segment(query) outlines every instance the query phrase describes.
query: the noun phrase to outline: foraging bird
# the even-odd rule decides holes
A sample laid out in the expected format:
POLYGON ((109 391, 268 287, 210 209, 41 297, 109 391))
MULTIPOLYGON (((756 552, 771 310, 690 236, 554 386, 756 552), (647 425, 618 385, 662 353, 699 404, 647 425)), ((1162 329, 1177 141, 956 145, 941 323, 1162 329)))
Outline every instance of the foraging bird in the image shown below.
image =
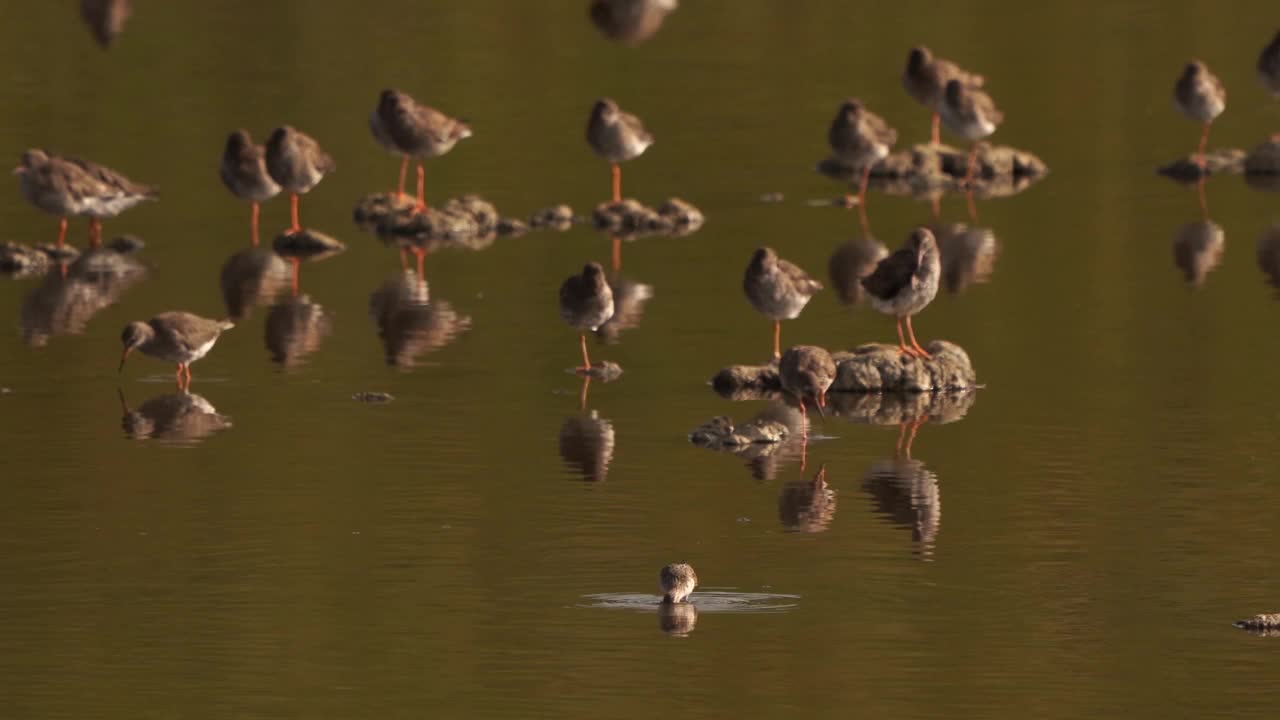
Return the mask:
POLYGON ((1225 88, 1219 79, 1200 60, 1194 60, 1186 65, 1175 85, 1173 95, 1175 107, 1188 118, 1202 123, 1202 130, 1195 161, 1203 166, 1207 142, 1212 121, 1225 110, 1227 94, 1225 88))
POLYGON ((612 290, 606 280, 602 266, 594 261, 585 265, 580 275, 572 275, 564 281, 559 292, 560 315, 565 322, 580 331, 581 346, 584 365, 576 370, 582 373, 590 372, 592 368, 586 345, 586 333, 595 331, 614 315, 614 302, 612 290))
POLYGON ((116 36, 122 32, 125 24, 132 12, 131 0, 81 0, 80 11, 82 19, 88 26, 96 41, 104 48, 110 48, 116 36))
POLYGON ((965 85, 961 80, 953 79, 946 84, 940 108, 941 119, 950 131, 970 141, 972 145, 968 160, 964 182, 969 182, 974 173, 978 142, 994 133, 1004 118, 1003 114, 995 105, 990 95, 978 88, 965 85))
POLYGON ((441 156, 450 151, 457 142, 472 135, 470 127, 465 123, 419 103, 407 94, 393 89, 385 89, 380 95, 378 104, 369 117, 369 127, 376 141, 386 149, 403 156, 397 189, 397 198, 403 198, 405 178, 410 157, 417 157, 417 204, 414 208, 422 213, 428 211, 424 198, 424 171, 422 159, 441 156))
POLYGON ((755 251, 745 271, 743 287, 746 297, 757 311, 773 319, 775 327, 773 357, 780 358, 780 320, 797 318, 809 300, 824 286, 802 269, 786 260, 779 258, 773 248, 761 247, 755 251))
POLYGON ((870 297, 871 304, 879 311, 895 316, 901 352, 927 358, 931 355, 918 344, 911 323, 911 317, 925 308, 934 298, 938 291, 941 266, 937 244, 933 235, 928 229, 921 227, 913 231, 906 245, 883 259, 872 273, 861 281, 870 297), (910 342, 909 347, 903 335, 903 324, 904 318, 910 342))
POLYGON ((833 120, 828 132, 828 142, 835 156, 855 168, 862 168, 858 197, 858 203, 863 205, 872 166, 888 155, 899 134, 879 116, 869 110, 857 98, 850 98, 842 103, 833 120))
POLYGON ((985 82, 983 76, 965 71, 953 62, 933 55, 929 48, 918 45, 909 52, 906 66, 902 78, 903 86, 914 99, 932 112, 931 144, 936 145, 940 143, 940 115, 939 110, 947 84, 953 79, 958 80, 966 87, 981 88, 985 82))
POLYGON ((797 398, 799 402, 802 416, 802 432, 807 438, 807 414, 805 400, 812 398, 820 413, 826 404, 826 392, 836 377, 836 365, 830 353, 821 347, 801 345, 789 348, 782 356, 779 366, 779 377, 783 390, 797 398))
POLYGON ((265 144, 265 162, 272 180, 290 193, 291 205, 291 232, 301 231, 298 210, 299 195, 307 193, 321 181, 324 176, 336 168, 335 162, 320 146, 316 140, 286 124, 274 130, 265 144))
POLYGON ((221 160, 219 174, 226 187, 235 195, 252 203, 251 220, 251 241, 253 246, 259 245, 259 225, 260 203, 270 199, 281 191, 281 187, 271 177, 267 170, 263 146, 254 144, 248 131, 239 128, 229 136, 221 160))
POLYGON ((678 7, 678 0, 594 0, 589 7, 589 17, 598 30, 611 40, 627 45, 636 45, 648 39, 659 30, 666 16, 678 7))
POLYGON ((1264 48, 1260 54, 1257 65, 1259 76, 1265 87, 1274 95, 1280 98, 1280 31, 1278 31, 1272 41, 1264 48))
POLYGON ((659 577, 661 590, 663 594, 662 605, 682 603, 689 597, 697 585, 698 580, 694 569, 688 563, 676 563, 667 565, 661 569, 659 577))
POLYGON ((621 171, 619 163, 639 157, 655 142, 652 134, 647 131, 639 118, 621 110, 612 99, 602 98, 594 104, 588 124, 586 134, 587 141, 594 151, 611 164, 612 176, 613 202, 621 201, 621 171))
POLYGON ((161 313, 146 322, 136 321, 127 324, 120 335, 124 349, 118 370, 122 372, 128 355, 135 349, 149 356, 177 364, 177 378, 179 389, 189 388, 191 377, 189 365, 205 356, 212 348, 221 333, 235 326, 231 321, 208 319, 184 312, 173 311, 161 313))

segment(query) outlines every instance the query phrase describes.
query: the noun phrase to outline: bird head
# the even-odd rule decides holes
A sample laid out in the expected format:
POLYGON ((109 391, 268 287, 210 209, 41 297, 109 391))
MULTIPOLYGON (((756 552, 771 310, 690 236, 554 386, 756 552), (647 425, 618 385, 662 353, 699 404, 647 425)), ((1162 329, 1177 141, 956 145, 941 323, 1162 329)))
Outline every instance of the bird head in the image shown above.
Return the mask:
POLYGON ((142 322, 134 321, 125 326, 121 334, 121 339, 123 350, 118 372, 122 372, 127 357, 131 351, 145 343, 153 336, 154 332, 150 326, 142 322))

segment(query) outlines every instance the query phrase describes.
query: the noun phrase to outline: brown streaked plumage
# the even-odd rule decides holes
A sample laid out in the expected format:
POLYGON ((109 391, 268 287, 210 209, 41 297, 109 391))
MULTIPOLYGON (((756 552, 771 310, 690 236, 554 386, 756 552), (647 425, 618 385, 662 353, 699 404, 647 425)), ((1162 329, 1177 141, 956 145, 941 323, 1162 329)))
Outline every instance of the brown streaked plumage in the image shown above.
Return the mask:
POLYGON ((878 310, 896 317, 901 352, 922 357, 929 357, 929 353, 921 347, 915 338, 911 323, 911 317, 922 310, 933 300, 938 291, 941 267, 937 244, 933 235, 928 229, 921 227, 913 231, 906 245, 883 259, 872 273, 861 281, 868 293, 872 304, 878 310), (903 320, 911 341, 909 346, 903 336, 903 320))
POLYGON ((589 372, 591 368, 585 337, 588 331, 594 332, 614 315, 614 303, 612 291, 605 277, 602 266, 594 261, 585 265, 581 274, 572 275, 564 281, 559 291, 559 306, 562 319, 580 332, 581 346, 584 363, 583 367, 576 369, 580 372, 589 372))
POLYGON ((697 586, 698 578, 692 566, 686 563, 674 563, 666 566, 661 569, 659 577, 661 590, 663 594, 662 604, 673 604, 685 602, 697 586))
POLYGON ((798 400, 802 415, 802 434, 807 440, 807 414, 805 400, 812 398, 820 413, 826 404, 826 393, 836 376, 836 365, 830 353, 824 349, 816 346, 800 345, 789 348, 782 356, 779 365, 779 378, 784 391, 794 396, 798 400))
POLYGON ((1277 31, 1271 42, 1261 50, 1257 65, 1259 76, 1267 90, 1275 96, 1280 97, 1280 31, 1277 31))
POLYGON ((972 178, 976 159, 977 142, 993 134, 1003 121, 1004 115, 996 106, 989 94, 976 87, 967 86, 959 79, 953 79, 947 83, 939 109, 942 120, 949 130, 972 143, 965 179, 966 183, 972 178))
POLYGON ((589 17, 598 30, 611 40, 630 46, 636 45, 648 39, 658 31, 667 15, 678 8, 678 0, 594 0, 589 7, 589 17))
POLYGON ((898 138, 898 133, 882 118, 869 110, 857 98, 849 98, 841 104, 829 128, 828 142, 836 158, 856 168, 862 169, 858 198, 859 205, 864 203, 870 172, 874 165, 888 155, 898 138))
POLYGON ((24 197, 37 208, 60 218, 60 228, 57 244, 59 248, 64 244, 69 216, 87 215, 91 197, 100 192, 100 183, 90 177, 77 165, 41 149, 26 150, 12 173, 18 176, 20 189, 24 197))
POLYGON ((779 257, 771 247, 761 247, 755 251, 745 271, 743 286, 744 292, 751 305, 759 312, 774 320, 774 337, 773 358, 780 358, 780 320, 797 318, 812 296, 823 289, 823 285, 797 266, 779 257))
POLYGON ((932 122, 931 143, 937 145, 940 141, 940 117, 939 110, 947 83, 953 79, 958 80, 967 87, 980 88, 985 82, 983 76, 963 70, 956 63, 933 55, 929 48, 919 45, 909 52, 905 69, 902 78, 903 85, 910 96, 932 112, 932 122))
POLYGON ((410 156, 417 158, 417 210, 427 211, 424 199, 424 171, 422 159, 441 156, 450 151, 457 142, 472 135, 469 125, 427 106, 420 104, 407 94, 395 89, 385 89, 380 95, 378 104, 369 117, 370 130, 377 142, 389 151, 403 155, 396 197, 403 197, 405 177, 410 156))
POLYGON ((225 186, 236 196, 252 203, 251 218, 251 244, 257 246, 259 242, 259 225, 260 203, 270 199, 280 192, 281 188, 271 177, 267 170, 263 146, 254 144, 248 130, 238 129, 229 136, 220 163, 219 174, 225 186))
POLYGON ((637 157, 644 153, 654 142, 653 135, 647 131, 639 118, 623 111, 612 99, 602 98, 594 104, 589 120, 586 133, 587 141, 594 151, 611 164, 614 202, 621 201, 621 172, 619 164, 637 157))
POLYGON ((123 347, 119 369, 122 373, 128 354, 135 349, 149 356, 177 364, 177 379, 180 390, 189 387, 191 376, 189 365, 205 356, 212 348, 221 333, 235 326, 231 321, 207 319, 187 312, 173 311, 161 313, 146 322, 136 321, 127 324, 120 335, 123 347))
POLYGON ((117 35, 121 33, 132 12, 131 0, 81 0, 80 7, 81 16, 98 43, 105 48, 111 48, 117 35))
POLYGON ((1211 122, 1225 110, 1227 95, 1225 88, 1219 79, 1200 60, 1193 60, 1185 66, 1175 85, 1173 96, 1175 106, 1183 115, 1202 124, 1202 129, 1196 157, 1197 161, 1202 164, 1209 134, 1211 122))
POLYGON ((275 182, 290 193, 291 205, 291 232, 297 232, 301 230, 298 214, 298 196, 311 190, 330 172, 337 168, 334 160, 320 146, 316 140, 290 126, 286 125, 273 130, 265 145, 265 160, 268 172, 275 182))

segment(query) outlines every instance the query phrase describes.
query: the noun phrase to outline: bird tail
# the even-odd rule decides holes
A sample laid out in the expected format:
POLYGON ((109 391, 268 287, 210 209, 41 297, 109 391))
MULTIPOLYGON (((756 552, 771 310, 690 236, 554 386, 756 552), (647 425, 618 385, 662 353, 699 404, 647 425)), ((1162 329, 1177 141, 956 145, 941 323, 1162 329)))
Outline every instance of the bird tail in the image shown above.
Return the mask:
POLYGON ((235 323, 230 319, 225 319, 220 322, 220 329, 224 331, 231 329, 235 327, 235 323))

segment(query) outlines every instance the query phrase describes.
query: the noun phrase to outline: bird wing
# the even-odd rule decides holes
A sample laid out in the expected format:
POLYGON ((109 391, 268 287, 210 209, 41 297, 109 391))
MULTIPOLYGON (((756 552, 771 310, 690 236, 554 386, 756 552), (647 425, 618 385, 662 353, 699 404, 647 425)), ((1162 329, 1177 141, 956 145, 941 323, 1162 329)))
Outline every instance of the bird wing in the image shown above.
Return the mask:
POLYGON ((618 123, 629 131, 639 140, 644 143, 652 143, 654 139, 653 135, 647 130, 640 119, 636 116, 632 114, 624 112, 619 112, 618 123))
POLYGON ((78 167, 86 174, 111 189, 129 195, 136 195, 151 197, 157 194, 155 188, 133 181, 119 172, 89 160, 77 157, 70 157, 65 159, 70 163, 78 167))
POLYGON ((897 295, 901 290, 910 285, 918 267, 918 256, 909 248, 901 248, 888 256, 878 264, 873 272, 861 281, 863 286, 871 295, 884 300, 890 299, 897 295))
POLYGON ((777 265, 779 272, 798 290, 810 296, 823 289, 823 285, 798 266, 784 259, 779 259, 777 265))

